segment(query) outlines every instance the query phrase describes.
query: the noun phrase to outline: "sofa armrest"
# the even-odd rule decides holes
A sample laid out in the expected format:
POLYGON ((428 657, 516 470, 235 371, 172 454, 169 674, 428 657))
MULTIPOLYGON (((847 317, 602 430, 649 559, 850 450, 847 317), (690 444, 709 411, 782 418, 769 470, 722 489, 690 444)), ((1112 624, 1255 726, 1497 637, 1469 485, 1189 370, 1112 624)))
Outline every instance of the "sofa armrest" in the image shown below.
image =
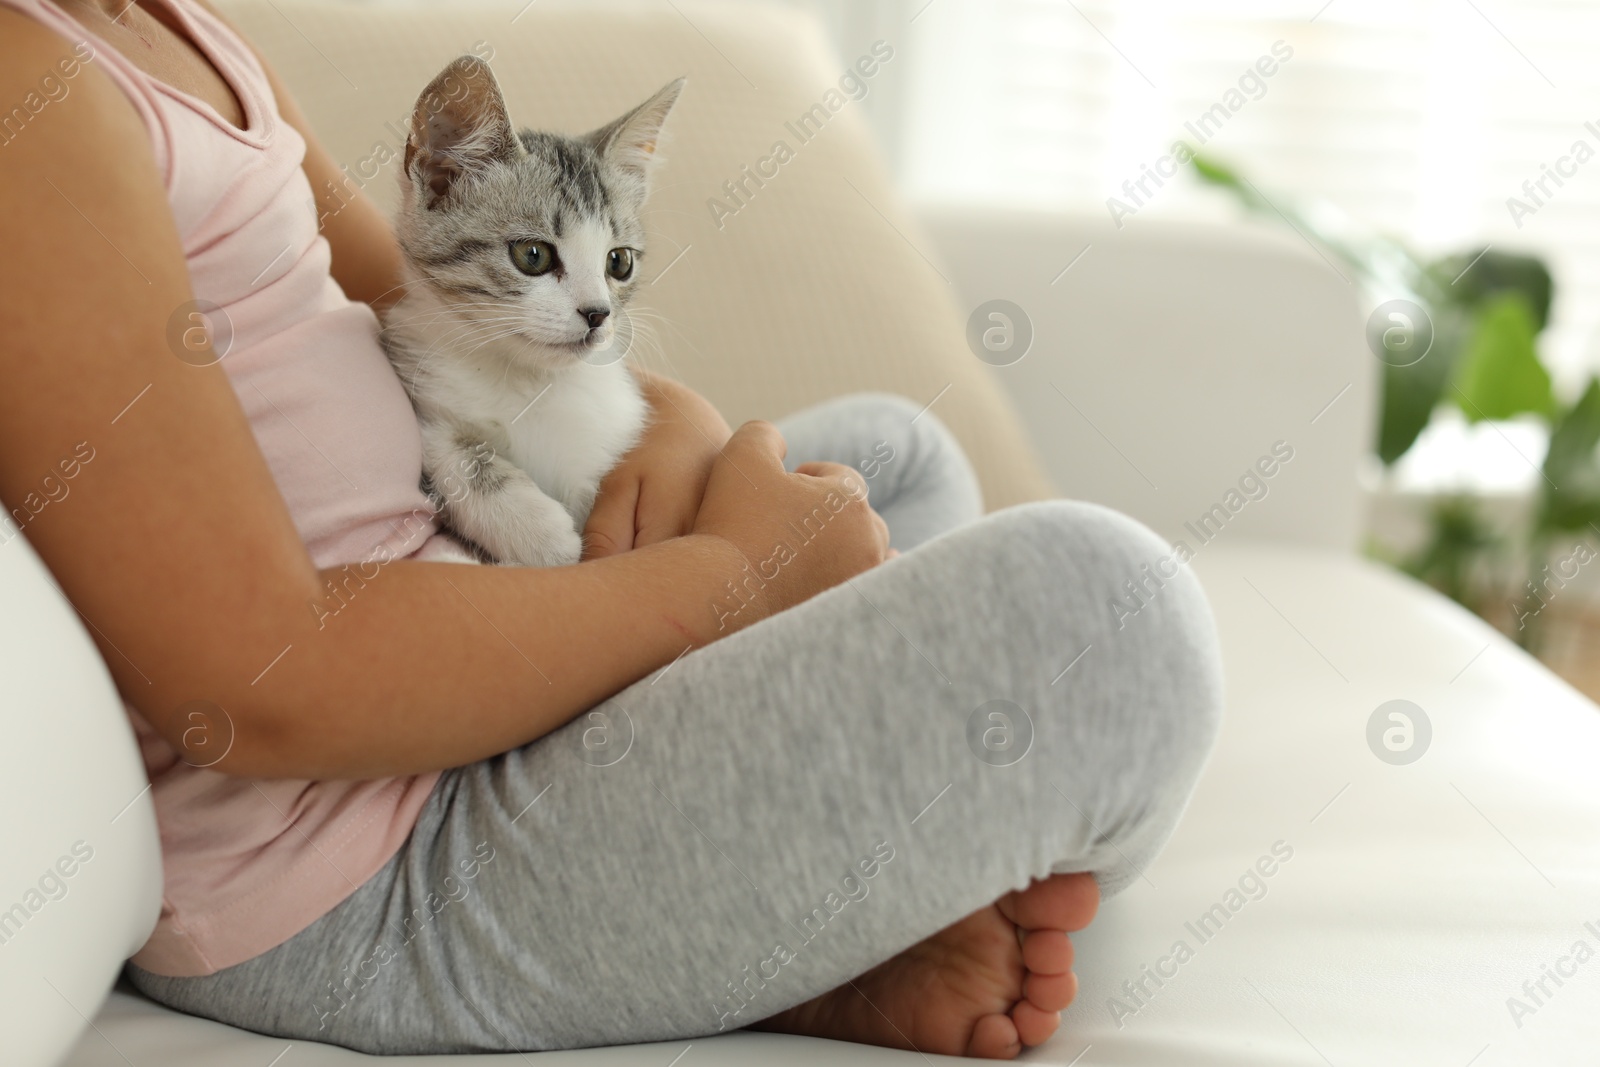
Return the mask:
POLYGON ((1370 439, 1379 367, 1365 348, 1355 286, 1295 235, 1268 229, 1148 222, 1116 230, 1105 218, 928 207, 919 214, 968 312, 999 298, 1021 307, 1034 330, 1031 348, 1020 361, 993 368, 1020 412, 1052 478, 1064 494, 1116 506, 1194 550, 1225 527, 1229 539, 1253 536, 1349 550, 1358 543, 1363 515, 1357 473, 1370 439), (1271 476, 1248 477, 1261 460, 1271 476))

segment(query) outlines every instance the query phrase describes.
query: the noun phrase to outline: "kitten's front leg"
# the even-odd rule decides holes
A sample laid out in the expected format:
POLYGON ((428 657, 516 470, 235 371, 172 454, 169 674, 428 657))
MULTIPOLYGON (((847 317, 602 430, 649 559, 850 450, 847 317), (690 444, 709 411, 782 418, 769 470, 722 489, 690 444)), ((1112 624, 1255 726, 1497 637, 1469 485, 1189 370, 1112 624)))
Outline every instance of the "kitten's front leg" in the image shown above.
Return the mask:
POLYGON ((570 514, 562 505, 541 490, 527 473, 496 452, 491 442, 493 436, 461 423, 422 422, 424 469, 449 526, 481 547, 499 564, 544 567, 575 564, 582 554, 583 542, 570 514))

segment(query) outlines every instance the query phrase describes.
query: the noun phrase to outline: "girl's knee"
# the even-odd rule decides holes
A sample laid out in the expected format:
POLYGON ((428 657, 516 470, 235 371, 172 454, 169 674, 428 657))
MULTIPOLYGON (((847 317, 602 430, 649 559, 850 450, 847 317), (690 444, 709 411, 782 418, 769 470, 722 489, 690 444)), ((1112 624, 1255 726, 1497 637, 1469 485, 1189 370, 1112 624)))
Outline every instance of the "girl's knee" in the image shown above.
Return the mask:
POLYGON ((921 404, 901 395, 882 392, 862 392, 841 397, 829 404, 840 418, 901 450, 908 449, 918 455, 940 454, 958 457, 965 463, 964 452, 948 429, 927 404, 921 404))
POLYGON ((1099 662, 1095 666, 1130 681, 1127 716, 1144 718, 1143 730, 1186 741, 1180 748, 1208 750, 1219 723, 1221 704, 1221 664, 1214 620, 1204 591, 1180 552, 1138 521, 1111 509, 1083 502, 1055 501, 1013 508, 992 517, 994 548, 1012 559, 1012 595, 1025 598, 1039 616, 1033 623, 1053 632, 1071 631, 1099 662))
POLYGON ((1131 517, 1098 504, 1059 500, 1018 506, 993 515, 988 524, 995 539, 1018 565, 1018 578, 1053 592, 1058 602, 1071 601, 1081 608, 1092 601, 1092 617, 1111 632, 1120 633, 1138 629, 1138 622, 1147 621, 1150 628, 1165 627, 1211 633, 1213 620, 1201 585, 1186 564, 1186 554, 1131 517))

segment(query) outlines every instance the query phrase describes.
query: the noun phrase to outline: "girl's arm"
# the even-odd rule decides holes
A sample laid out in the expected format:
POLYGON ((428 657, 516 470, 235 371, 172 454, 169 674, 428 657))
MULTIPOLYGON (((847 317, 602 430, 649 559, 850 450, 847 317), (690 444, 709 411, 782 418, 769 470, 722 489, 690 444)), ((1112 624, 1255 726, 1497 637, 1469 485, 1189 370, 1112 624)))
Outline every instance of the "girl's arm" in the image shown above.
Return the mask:
MULTIPOLYGON (((309 559, 221 366, 194 367, 167 347, 168 319, 190 298, 187 269, 143 126, 119 91, 89 63, 66 98, 50 104, 0 154, 0 338, 0 500, 27 516, 32 501, 55 497, 26 522, 26 534, 91 630, 122 694, 181 752, 189 701, 210 701, 225 711, 234 743, 217 770, 252 777, 369 777, 447 767, 484 758, 535 739, 685 651, 778 611, 881 561, 888 541, 853 472, 835 467, 800 476, 783 473, 781 439, 763 423, 742 428, 717 464, 690 536, 573 567, 546 570, 393 562, 364 584, 337 617, 319 620, 315 607, 338 570, 319 573, 309 559), (734 615, 721 606, 746 560, 764 559, 794 521, 842 494, 850 499, 821 535, 734 615), (94 456, 62 484, 59 465, 87 447, 94 456)), ((21 100, 68 46, 25 16, 0 10, 0 100, 21 100)))

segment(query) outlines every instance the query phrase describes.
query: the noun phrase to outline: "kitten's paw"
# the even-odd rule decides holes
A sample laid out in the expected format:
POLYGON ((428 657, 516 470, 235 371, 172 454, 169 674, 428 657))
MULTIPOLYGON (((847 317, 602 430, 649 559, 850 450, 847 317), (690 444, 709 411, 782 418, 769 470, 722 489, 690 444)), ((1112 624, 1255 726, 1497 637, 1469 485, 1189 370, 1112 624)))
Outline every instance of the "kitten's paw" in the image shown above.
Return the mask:
POLYGON ((582 554, 583 542, 572 518, 561 505, 538 489, 530 480, 502 486, 497 492, 472 495, 456 503, 450 516, 452 524, 483 548, 497 564, 542 567, 566 566, 578 562, 582 554))
POLYGON ((558 567, 578 563, 583 551, 582 539, 567 513, 552 501, 550 509, 540 508, 547 514, 529 515, 499 531, 496 545, 486 546, 495 560, 502 565, 541 567, 558 567))
POLYGON ((548 530, 545 537, 525 539, 525 543, 517 544, 506 554, 495 553, 496 561, 502 565, 514 566, 555 567, 571 565, 580 561, 583 548, 582 539, 569 523, 564 530, 548 530))

